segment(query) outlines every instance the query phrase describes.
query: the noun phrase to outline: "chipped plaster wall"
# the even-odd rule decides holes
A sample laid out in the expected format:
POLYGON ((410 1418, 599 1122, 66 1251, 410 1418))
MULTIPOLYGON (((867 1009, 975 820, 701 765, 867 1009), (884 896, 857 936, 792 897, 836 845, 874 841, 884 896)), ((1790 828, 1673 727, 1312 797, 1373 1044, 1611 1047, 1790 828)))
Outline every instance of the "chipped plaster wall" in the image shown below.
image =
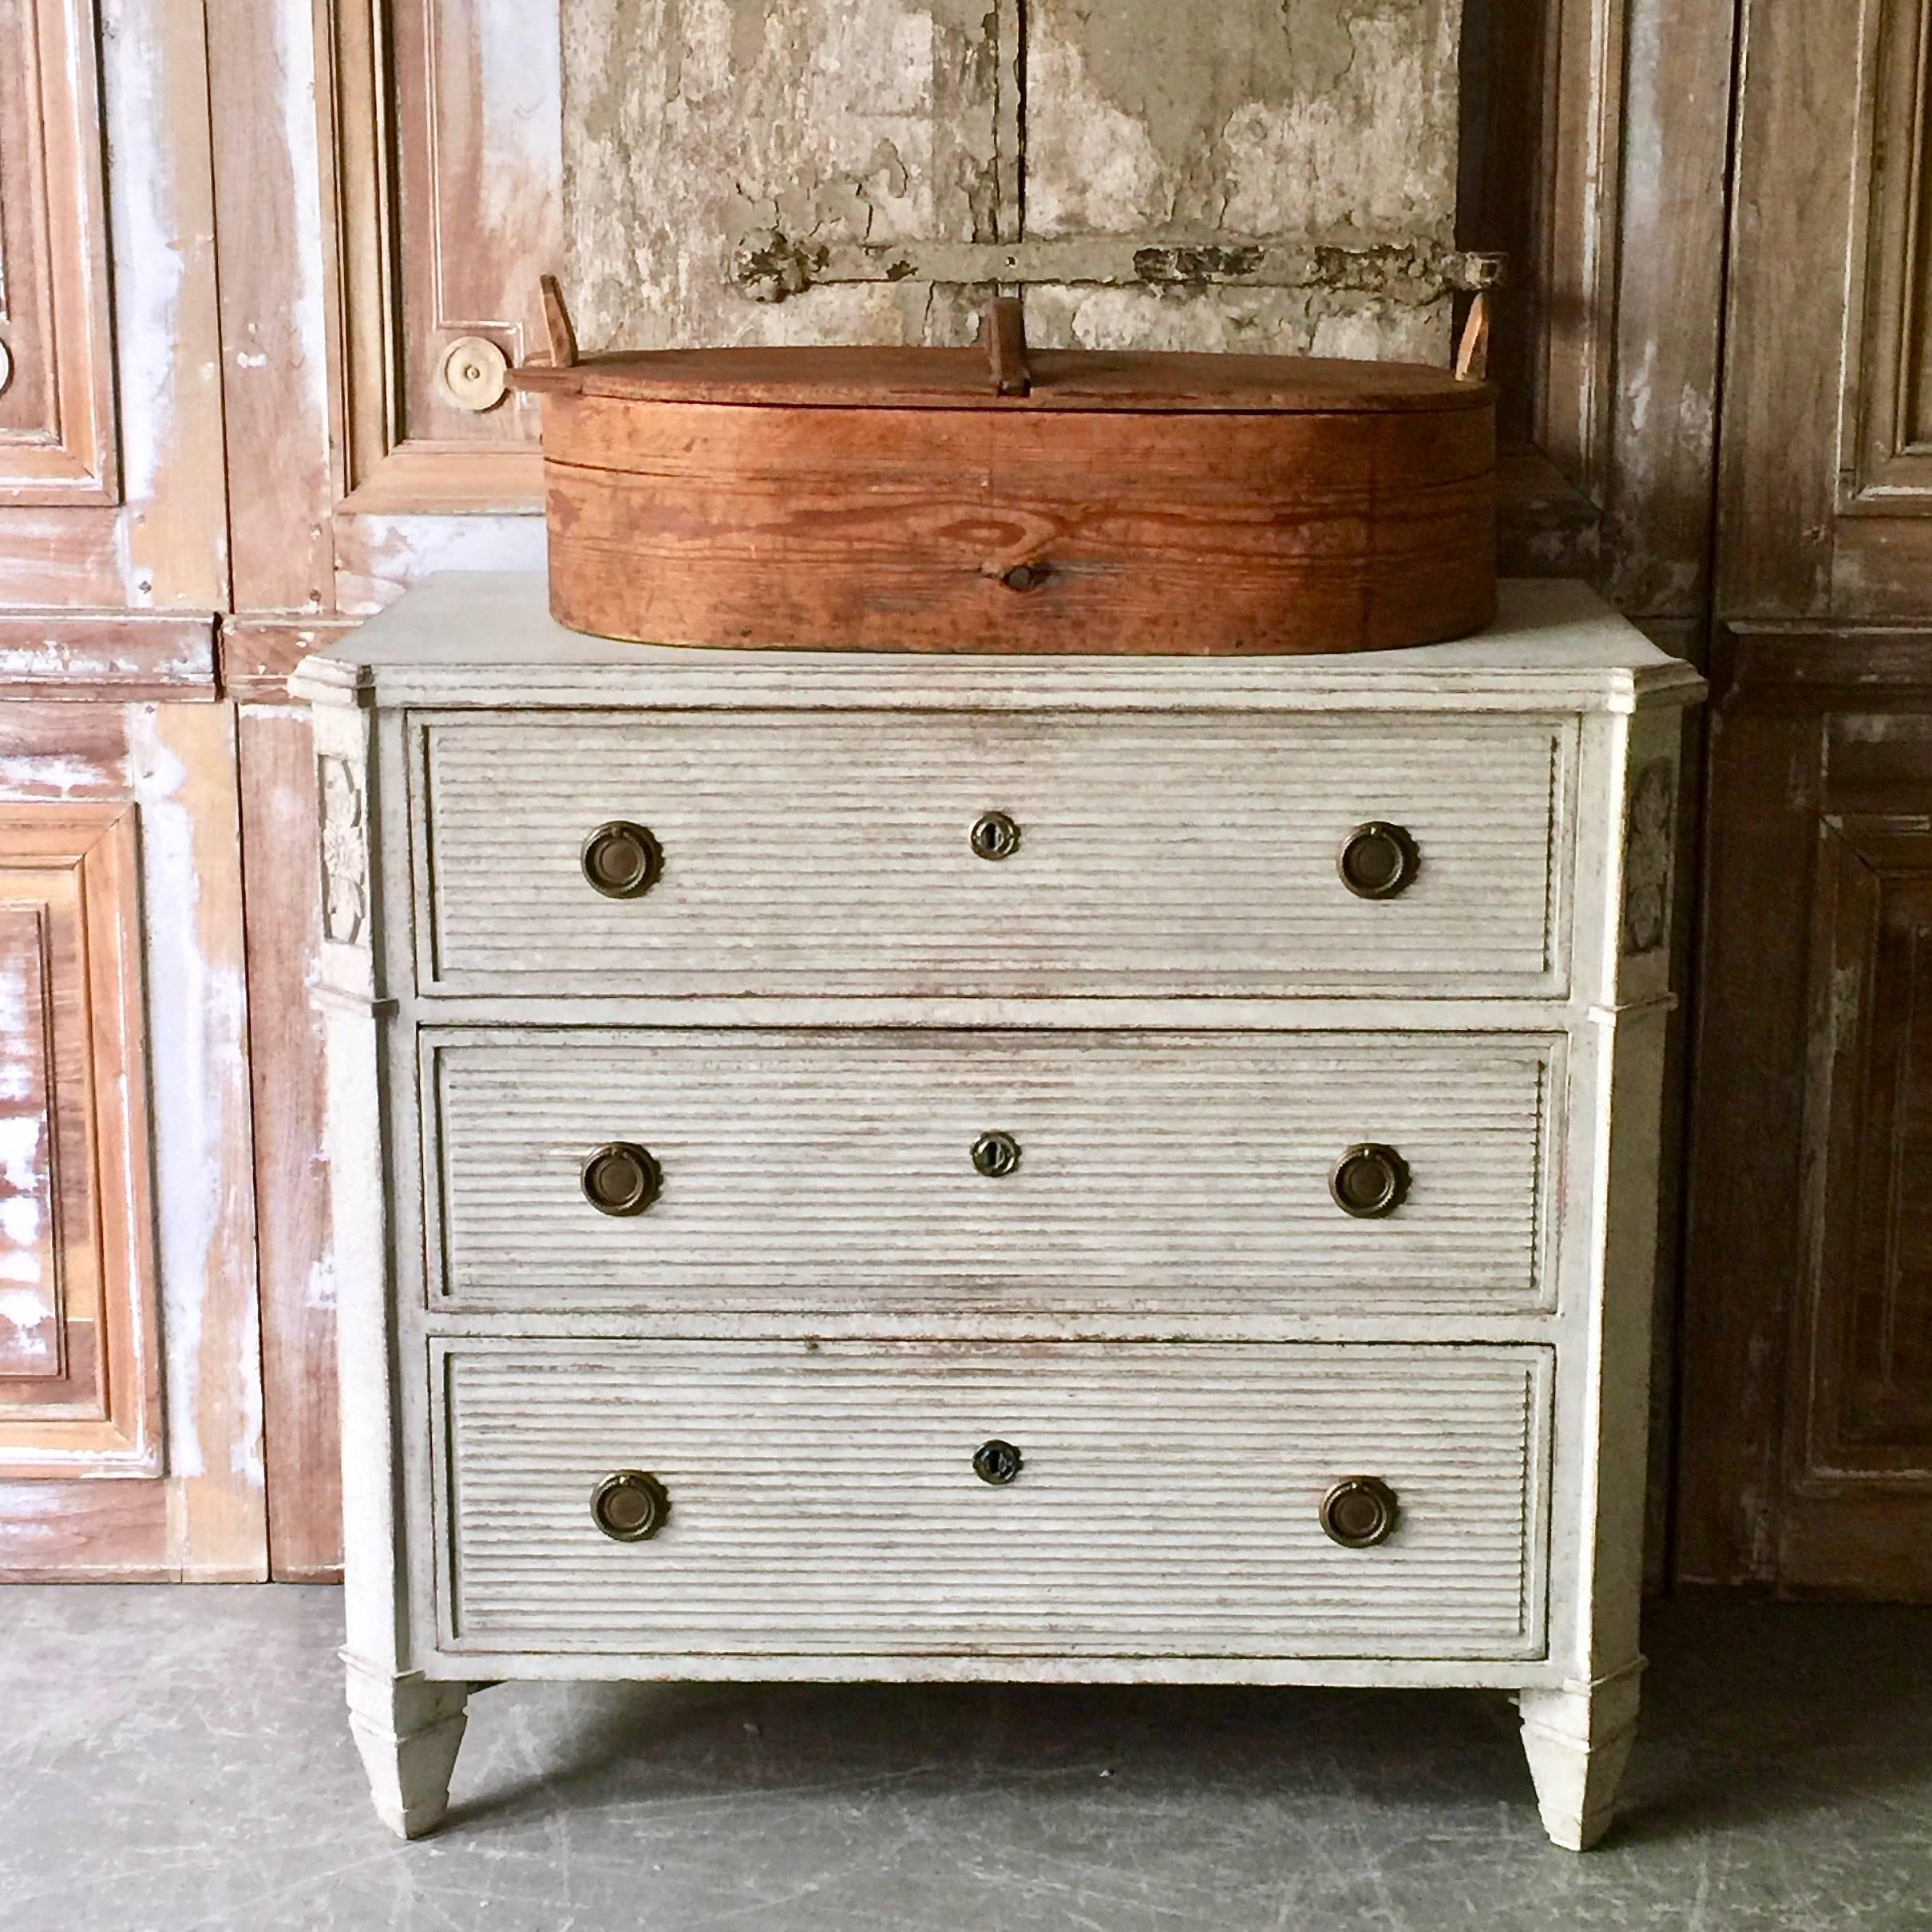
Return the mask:
POLYGON ((958 313, 924 282, 889 281, 788 289, 786 259, 798 243, 992 240, 995 218, 995 93, 989 21, 978 0, 774 0, 565 1, 562 10, 568 286, 584 346, 945 340, 958 313))
POLYGON ((1221 0, 1202 8, 1164 0, 563 0, 567 280, 585 346, 826 341, 968 341, 992 281, 1023 283, 1033 338, 1102 346, 1229 347, 1441 359, 1447 354, 1450 295, 1438 264, 1453 247, 1461 0, 1221 0), (1135 248, 1213 243, 1224 252, 1134 263, 1135 248))

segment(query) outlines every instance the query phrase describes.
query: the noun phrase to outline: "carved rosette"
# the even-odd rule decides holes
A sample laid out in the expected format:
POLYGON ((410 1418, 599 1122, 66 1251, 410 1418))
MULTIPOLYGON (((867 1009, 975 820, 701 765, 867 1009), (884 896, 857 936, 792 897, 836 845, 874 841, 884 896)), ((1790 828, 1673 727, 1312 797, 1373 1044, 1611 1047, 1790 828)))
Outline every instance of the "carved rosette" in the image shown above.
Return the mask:
POLYGON ((1665 945, 1669 936, 1674 851, 1675 782, 1673 761, 1661 757, 1644 765, 1635 776, 1627 812, 1621 918, 1623 954, 1629 956, 1653 952, 1665 945))
POLYGON ((324 754, 319 759, 319 792, 321 802, 323 924, 326 937, 333 942, 353 944, 360 939, 366 916, 369 873, 364 802, 361 784, 351 762, 338 754, 324 754))

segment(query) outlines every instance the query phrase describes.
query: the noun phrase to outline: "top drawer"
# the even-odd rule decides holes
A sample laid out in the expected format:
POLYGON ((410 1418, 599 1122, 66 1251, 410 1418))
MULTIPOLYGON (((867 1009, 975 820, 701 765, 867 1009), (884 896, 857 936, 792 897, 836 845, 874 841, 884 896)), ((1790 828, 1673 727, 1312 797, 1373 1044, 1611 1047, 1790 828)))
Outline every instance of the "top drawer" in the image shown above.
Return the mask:
MULTIPOLYGON (((417 715, 412 721, 419 986, 442 994, 895 995, 1560 994, 1563 990, 1575 720, 1514 717, 769 712, 602 715, 417 715), (646 827, 662 855, 655 881, 636 897, 607 897, 586 878, 585 839, 611 821, 646 827), (1350 890, 1337 861, 1358 826, 1396 826, 1412 847, 1413 875, 1384 897, 1350 890)), ((1364 876, 1402 842, 1357 849, 1364 876)))

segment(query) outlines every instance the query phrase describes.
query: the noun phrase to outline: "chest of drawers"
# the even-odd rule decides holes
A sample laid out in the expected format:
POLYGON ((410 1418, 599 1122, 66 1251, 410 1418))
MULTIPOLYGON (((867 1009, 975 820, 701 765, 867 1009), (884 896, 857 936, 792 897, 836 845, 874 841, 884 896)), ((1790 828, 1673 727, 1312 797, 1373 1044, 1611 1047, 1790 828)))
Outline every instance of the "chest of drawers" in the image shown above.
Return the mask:
POLYGON ((1635 1724, 1648 1369, 1678 743, 1699 681, 1574 586, 1507 586, 1498 629, 1468 643, 1349 659, 1091 660, 701 652, 600 643, 554 627, 535 580, 437 579, 300 671, 320 759, 331 1185, 342 1355, 350 1716, 383 1819, 410 1835, 439 1820, 472 1689, 509 1677, 992 1679, 1463 1685, 1514 1692, 1546 1827, 1578 1848, 1601 1831, 1635 1724))

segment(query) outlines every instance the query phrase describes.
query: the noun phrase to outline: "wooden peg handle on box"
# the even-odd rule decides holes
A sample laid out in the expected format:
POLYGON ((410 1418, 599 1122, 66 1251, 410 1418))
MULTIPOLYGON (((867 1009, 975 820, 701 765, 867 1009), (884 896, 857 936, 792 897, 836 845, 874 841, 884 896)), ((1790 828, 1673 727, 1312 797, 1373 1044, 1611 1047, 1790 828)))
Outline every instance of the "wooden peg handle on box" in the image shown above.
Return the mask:
POLYGON ((1031 378, 1022 304, 1015 297, 996 297, 988 303, 984 334, 989 356, 992 386, 996 394, 1025 396, 1031 392, 1031 378))
POLYGON ((564 303, 557 276, 546 273, 540 277, 540 288, 544 328, 548 346, 550 365, 560 370, 576 366, 579 354, 575 332, 564 303))

